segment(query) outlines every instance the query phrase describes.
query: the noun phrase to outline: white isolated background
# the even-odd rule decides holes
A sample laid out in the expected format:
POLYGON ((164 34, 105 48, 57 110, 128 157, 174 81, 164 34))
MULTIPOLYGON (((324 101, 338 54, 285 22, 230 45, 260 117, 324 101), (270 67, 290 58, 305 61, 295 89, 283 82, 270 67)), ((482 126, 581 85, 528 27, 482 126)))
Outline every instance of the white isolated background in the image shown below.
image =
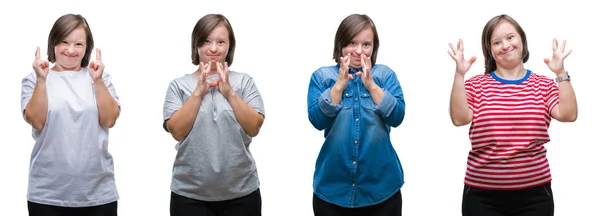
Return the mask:
POLYGON ((455 43, 460 38, 464 39, 466 55, 478 58, 467 76, 484 73, 481 46, 481 32, 486 22, 494 16, 503 13, 509 14, 521 24, 527 34, 531 55, 526 67, 537 73, 554 77, 542 60, 552 55, 551 44, 554 37, 568 40, 567 48, 574 50, 565 63, 571 75, 579 106, 579 119, 574 123, 552 122, 550 129, 551 142, 546 145, 551 166, 557 216, 597 214, 598 151, 600 143, 595 135, 600 119, 597 110, 598 52, 600 35, 595 27, 600 16, 591 4, 580 1, 326 1, 187 1, 23 1, 2 1, 0 8, 0 64, 3 68, 0 82, 3 119, 0 146, 1 191, 0 202, 1 215, 27 215, 26 196, 29 159, 34 142, 30 135, 30 127, 22 118, 20 112, 21 79, 30 72, 36 46, 41 46, 42 57, 46 57, 48 33, 57 18, 66 13, 77 13, 85 16, 91 27, 97 47, 101 48, 107 72, 113 74, 113 81, 122 104, 122 113, 115 127, 110 130, 110 151, 114 157, 117 186, 120 194, 119 215, 169 215, 171 169, 175 154, 175 141, 161 128, 163 99, 170 81, 195 70, 190 57, 190 35, 197 20, 207 13, 221 13, 229 17, 237 37, 235 59, 231 69, 252 75, 264 99, 267 113, 263 128, 251 145, 260 176, 264 216, 294 215, 312 215, 312 180, 315 161, 323 141, 323 132, 313 128, 307 118, 306 94, 311 73, 321 66, 332 65, 332 53, 335 32, 342 19, 351 13, 366 13, 373 19, 379 31, 381 43, 377 62, 390 66, 397 74, 403 89, 407 106, 406 117, 402 125, 392 131, 392 141, 404 167, 406 183, 402 189, 404 215, 461 215, 461 198, 467 154, 469 150, 468 127, 453 127, 448 114, 448 105, 455 64, 447 54, 449 42, 455 43))

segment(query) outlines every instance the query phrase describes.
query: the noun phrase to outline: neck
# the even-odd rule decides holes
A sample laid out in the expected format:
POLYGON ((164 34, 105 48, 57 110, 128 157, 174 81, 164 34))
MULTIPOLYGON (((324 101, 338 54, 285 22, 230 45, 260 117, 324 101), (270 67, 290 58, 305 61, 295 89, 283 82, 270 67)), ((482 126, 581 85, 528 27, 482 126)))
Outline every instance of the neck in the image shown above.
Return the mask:
MULTIPOLYGON (((192 75, 197 76, 201 76, 202 73, 199 67, 192 75)), ((208 73, 209 77, 211 75, 215 75, 217 74, 217 70, 215 69, 210 69, 212 70, 208 73)))
POLYGON ((82 69, 82 68, 83 67, 79 66, 72 68, 67 68, 60 66, 62 65, 56 64, 51 68, 54 71, 58 72, 67 71, 78 71, 82 69))
POLYGON ((493 71, 499 77, 503 79, 510 80, 516 80, 520 79, 524 77, 526 73, 526 70, 523 64, 519 64, 514 67, 510 68, 505 68, 497 66, 497 70, 493 71))

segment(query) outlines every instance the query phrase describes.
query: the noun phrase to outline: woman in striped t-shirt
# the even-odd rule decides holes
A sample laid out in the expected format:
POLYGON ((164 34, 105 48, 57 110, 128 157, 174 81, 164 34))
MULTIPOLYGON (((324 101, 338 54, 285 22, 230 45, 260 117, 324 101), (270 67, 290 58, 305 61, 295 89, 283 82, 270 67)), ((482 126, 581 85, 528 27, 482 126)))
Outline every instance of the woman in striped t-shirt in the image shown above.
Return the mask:
POLYGON ((491 19, 484 28, 482 35, 482 46, 485 59, 485 74, 476 75, 464 82, 464 77, 476 58, 465 59, 463 52, 464 48, 461 39, 455 48, 451 43, 449 54, 456 62, 456 69, 450 104, 450 112, 453 124, 459 126, 470 124, 469 135, 473 150, 469 152, 463 197, 462 211, 464 216, 495 215, 540 215, 549 216, 554 214, 554 204, 551 184, 551 176, 544 146, 549 141, 548 128, 552 118, 562 122, 574 122, 577 117, 577 105, 573 88, 569 82, 570 78, 563 64, 564 60, 572 51, 565 51, 565 41, 559 46, 557 39, 553 40, 553 52, 552 59, 544 59, 550 70, 556 74, 556 83, 552 79, 528 70, 524 66, 529 57, 526 36, 523 30, 515 20, 506 15, 500 15, 491 19))

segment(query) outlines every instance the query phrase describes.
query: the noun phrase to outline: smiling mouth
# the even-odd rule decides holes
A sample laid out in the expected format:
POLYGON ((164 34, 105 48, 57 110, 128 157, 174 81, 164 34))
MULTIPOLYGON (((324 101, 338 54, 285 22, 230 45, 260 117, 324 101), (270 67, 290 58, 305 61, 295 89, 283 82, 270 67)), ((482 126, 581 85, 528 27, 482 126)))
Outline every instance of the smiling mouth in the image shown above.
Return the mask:
POLYGON ((509 54, 513 52, 515 49, 513 46, 510 50, 503 52, 503 55, 509 54))

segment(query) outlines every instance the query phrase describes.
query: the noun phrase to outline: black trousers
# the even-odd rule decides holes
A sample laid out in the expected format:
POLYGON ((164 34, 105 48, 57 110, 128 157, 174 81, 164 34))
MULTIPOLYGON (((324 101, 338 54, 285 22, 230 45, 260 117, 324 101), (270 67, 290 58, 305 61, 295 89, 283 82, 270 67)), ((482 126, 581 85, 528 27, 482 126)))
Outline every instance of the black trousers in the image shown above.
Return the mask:
POLYGON ((315 216, 402 216, 402 196, 400 191, 399 191, 384 202, 371 206, 364 207, 360 208, 346 208, 330 203, 324 201, 313 194, 313 211, 315 216))
POLYGON ((247 216, 261 216, 262 212, 261 208, 262 204, 260 192, 258 188, 257 190, 246 196, 231 200, 210 202, 211 201, 201 201, 181 196, 172 192, 171 194, 170 211, 170 216, 238 216, 242 215, 247 216))
POLYGON ((117 216, 117 201, 103 205, 87 207, 64 207, 48 205, 31 202, 28 201, 28 206, 29 216, 83 216, 81 215, 90 216, 117 216))
POLYGON ((506 191, 494 190, 487 190, 470 187, 465 185, 463 192, 462 211, 463 216, 554 216, 554 204, 553 195, 551 187, 551 182, 547 184, 527 189, 506 191))

